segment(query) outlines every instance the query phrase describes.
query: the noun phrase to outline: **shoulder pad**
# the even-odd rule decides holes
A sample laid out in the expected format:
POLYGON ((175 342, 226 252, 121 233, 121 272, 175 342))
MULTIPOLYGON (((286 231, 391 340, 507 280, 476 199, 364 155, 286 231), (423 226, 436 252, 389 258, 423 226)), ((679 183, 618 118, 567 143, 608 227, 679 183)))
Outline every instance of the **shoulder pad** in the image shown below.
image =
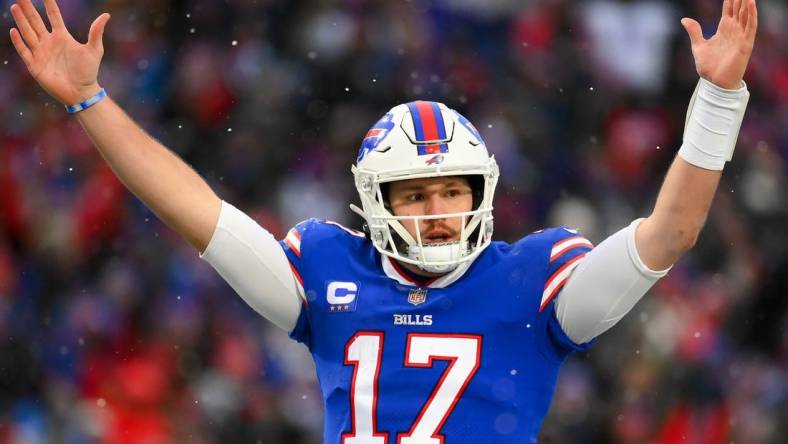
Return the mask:
POLYGON ((355 238, 365 239, 366 237, 364 233, 348 228, 336 222, 311 218, 299 223, 288 232, 283 241, 292 252, 300 259, 303 251, 303 246, 305 242, 311 245, 314 245, 326 240, 334 240, 351 236, 355 238))

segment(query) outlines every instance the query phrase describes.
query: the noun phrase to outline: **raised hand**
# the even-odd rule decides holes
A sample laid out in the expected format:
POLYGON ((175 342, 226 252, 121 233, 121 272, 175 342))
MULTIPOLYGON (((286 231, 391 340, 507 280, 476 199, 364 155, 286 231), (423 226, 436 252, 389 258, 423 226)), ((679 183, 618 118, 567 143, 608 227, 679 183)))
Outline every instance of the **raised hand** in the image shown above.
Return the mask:
POLYGON ((691 18, 683 18, 681 22, 691 39, 691 46, 698 74, 702 77, 723 88, 730 89, 735 89, 739 88, 753 48, 758 22, 755 0, 723 0, 722 15, 715 35, 707 40, 703 37, 700 24, 691 18))
POLYGON ((44 4, 51 28, 51 33, 47 28, 39 13, 30 0, 19 0, 10 9, 18 28, 11 28, 10 33, 11 41, 33 77, 52 97, 66 105, 78 103, 96 94, 100 88, 97 81, 98 70, 104 52, 102 39, 104 30, 111 15, 104 13, 95 19, 90 28, 87 45, 77 42, 65 27, 56 0, 44 0, 44 4))

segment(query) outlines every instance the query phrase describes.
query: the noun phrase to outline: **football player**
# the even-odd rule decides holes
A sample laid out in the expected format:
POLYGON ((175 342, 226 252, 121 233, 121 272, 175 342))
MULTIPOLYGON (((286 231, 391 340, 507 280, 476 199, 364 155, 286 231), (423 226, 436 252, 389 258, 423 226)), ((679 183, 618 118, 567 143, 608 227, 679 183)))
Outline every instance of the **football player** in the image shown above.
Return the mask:
POLYGON ((683 143, 666 176, 652 213, 615 233, 595 247, 573 229, 558 227, 535 232, 512 244, 493 241, 493 198, 499 170, 478 132, 465 117, 437 102, 417 101, 393 107, 365 136, 352 171, 361 206, 351 206, 365 221, 366 232, 354 231, 332 222, 311 219, 294 227, 280 243, 240 210, 221 200, 191 168, 139 128, 108 96, 96 81, 103 50, 102 35, 110 15, 102 14, 92 23, 87 44, 77 43, 66 30, 55 0, 43 0, 52 30, 48 30, 30 0, 21 0, 10 8, 17 25, 9 36, 37 83, 72 112, 125 185, 170 226, 187 239, 252 308, 308 347, 315 361, 325 407, 324 442, 348 444, 434 444, 535 442, 553 393, 559 367, 569 353, 587 348, 595 338, 615 324, 694 242, 705 220, 725 162, 731 159, 749 94, 742 80, 752 50, 757 24, 755 0, 724 0, 717 34, 704 40, 698 22, 687 18, 681 21, 689 35, 700 79, 688 110, 683 143))

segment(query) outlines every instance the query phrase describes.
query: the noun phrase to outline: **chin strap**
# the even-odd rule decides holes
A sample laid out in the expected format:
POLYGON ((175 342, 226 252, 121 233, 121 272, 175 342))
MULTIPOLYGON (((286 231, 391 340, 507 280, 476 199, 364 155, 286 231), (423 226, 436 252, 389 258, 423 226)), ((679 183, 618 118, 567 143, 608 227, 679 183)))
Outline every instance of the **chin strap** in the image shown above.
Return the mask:
POLYGON ((351 210, 353 212, 365 219, 366 219, 366 215, 364 214, 363 210, 356 205, 351 203, 349 206, 349 207, 351 210))
MULTIPOLYGON (((456 242, 432 245, 425 245, 419 248, 417 245, 409 246, 406 253, 408 258, 417 261, 421 261, 423 257, 424 262, 445 262, 462 256, 468 253, 468 241, 456 242)), ((448 272, 454 269, 458 266, 459 262, 451 265, 427 265, 417 264, 417 267, 425 271, 433 273, 439 273, 448 272)))

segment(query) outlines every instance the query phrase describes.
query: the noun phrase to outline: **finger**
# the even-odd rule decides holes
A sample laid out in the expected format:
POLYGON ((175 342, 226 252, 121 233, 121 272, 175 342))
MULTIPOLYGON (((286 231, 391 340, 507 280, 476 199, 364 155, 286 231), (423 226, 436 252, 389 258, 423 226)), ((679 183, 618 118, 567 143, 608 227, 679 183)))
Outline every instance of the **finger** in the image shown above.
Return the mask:
POLYGON ((40 15, 35 7, 30 0, 19 0, 19 4, 21 7, 24 14, 31 26, 38 36, 41 36, 48 33, 48 31, 40 15))
POLYGON ((747 19, 749 0, 742 0, 741 3, 738 13, 738 20, 740 24, 744 25, 747 19))
POLYGON ((58 6, 55 0, 44 0, 44 5, 51 25, 53 29, 58 28, 64 28, 65 26, 58 6))
POLYGON ((758 17, 757 8, 755 0, 750 0, 748 3, 749 10, 749 14, 747 25, 745 29, 745 32, 749 40, 752 42, 754 41, 758 25, 758 17))
POLYGON ((750 0, 744 0, 740 11, 738 20, 741 27, 746 31, 747 25, 749 21, 750 4, 750 0))
POLYGON ((36 46, 39 40, 24 14, 21 8, 18 4, 13 4, 11 8, 12 15, 23 38, 27 45, 33 48, 36 46))
POLYGON ((681 21, 682 26, 684 27, 688 34, 691 41, 692 47, 705 41, 700 24, 696 20, 689 18, 684 17, 681 21))
POLYGON ((743 0, 733 0, 731 16, 735 19, 738 17, 739 11, 741 7, 742 1, 743 0))
POLYGON ((88 45, 96 50, 103 52, 103 34, 107 23, 111 17, 109 13, 104 13, 97 17, 91 25, 88 38, 88 45))
POLYGON ((33 56, 30 50, 23 41, 22 37, 19 32, 16 28, 11 28, 10 33, 10 37, 14 47, 26 65, 26 66, 30 66, 32 64, 33 56))
POLYGON ((732 16, 733 14, 732 4, 732 0, 724 0, 722 10, 722 15, 725 16, 732 16))

